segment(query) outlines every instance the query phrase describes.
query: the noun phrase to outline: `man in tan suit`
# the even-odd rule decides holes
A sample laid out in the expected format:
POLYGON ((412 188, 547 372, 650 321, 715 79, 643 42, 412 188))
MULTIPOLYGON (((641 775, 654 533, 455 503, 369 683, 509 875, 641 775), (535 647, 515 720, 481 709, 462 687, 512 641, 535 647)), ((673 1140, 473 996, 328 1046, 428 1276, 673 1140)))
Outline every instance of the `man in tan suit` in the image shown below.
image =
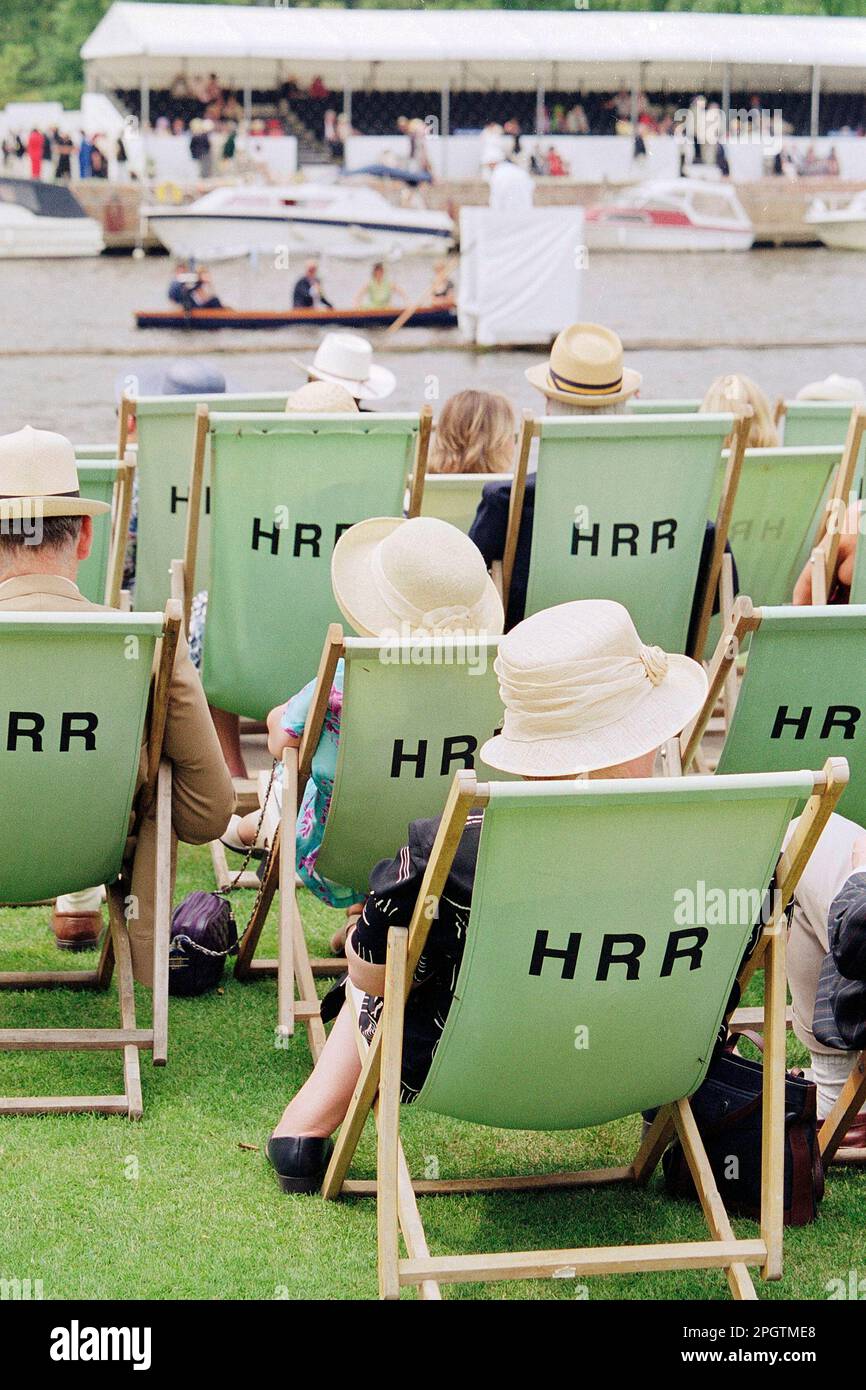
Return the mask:
MULTIPOLYGON (((105 504, 80 497, 73 445, 60 434, 28 428, 0 437, 0 610, 38 612, 101 610, 81 595, 76 583, 79 564, 89 556, 93 534, 93 517, 109 509, 105 504)), ((172 765, 172 887, 174 880, 177 839, 194 844, 206 843, 222 834, 233 808, 234 798, 231 780, 220 749, 199 678, 190 661, 185 637, 180 636, 170 688, 163 754, 172 765)), ((151 897, 154 876, 156 836, 155 809, 138 822, 134 810, 125 854, 133 900, 129 929, 134 975, 139 983, 152 986, 154 904, 151 897)), ((59 944, 79 945, 94 941, 102 925, 99 888, 59 899, 52 920, 59 944)), ((146 741, 142 748, 136 792, 147 777, 146 741)))

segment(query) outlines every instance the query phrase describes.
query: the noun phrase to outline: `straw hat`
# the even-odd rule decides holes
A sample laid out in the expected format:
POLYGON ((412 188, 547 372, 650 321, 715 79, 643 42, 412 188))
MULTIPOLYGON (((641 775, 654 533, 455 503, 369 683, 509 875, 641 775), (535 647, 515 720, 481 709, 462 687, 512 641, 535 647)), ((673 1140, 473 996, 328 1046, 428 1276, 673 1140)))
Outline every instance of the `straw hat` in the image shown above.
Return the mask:
POLYGON ((707 692, 707 677, 700 663, 642 643, 626 608, 609 600, 582 600, 541 611, 520 623, 501 641, 495 665, 505 710, 503 732, 483 745, 480 756, 492 768, 526 776, 561 777, 611 767, 648 753, 682 730, 699 710, 707 692))
POLYGON ((622 341, 613 331, 592 323, 576 323, 564 329, 554 341, 548 361, 527 368, 525 374, 528 381, 546 396, 564 403, 580 405, 584 409, 612 405, 627 399, 640 389, 642 374, 624 367, 622 341))
POLYGON ((351 393, 344 387, 324 381, 312 381, 289 393, 285 408, 285 413, 358 413, 358 405, 351 393))
POLYGON ((396 386, 396 377, 387 369, 374 363, 372 344, 361 335, 334 332, 326 334, 317 350, 312 365, 295 361, 313 379, 331 382, 346 387, 356 400, 382 400, 391 394, 396 386))
POLYGON ((335 599, 345 618, 361 636, 377 636, 392 631, 441 633, 464 632, 496 636, 502 632, 504 624, 503 606, 477 546, 460 530, 437 518, 420 517, 414 518, 375 518, 358 522, 340 536, 332 554, 331 577, 335 599))
POLYGON ((16 511, 48 517, 75 516, 97 516, 110 510, 108 503, 80 497, 74 448, 70 441, 60 434, 27 426, 16 432, 0 436, 0 511, 8 511, 11 502, 16 511))
POLYGON ((837 374, 832 374, 823 380, 806 385, 798 391, 796 399, 810 401, 863 401, 866 395, 863 384, 857 379, 843 377, 837 374))

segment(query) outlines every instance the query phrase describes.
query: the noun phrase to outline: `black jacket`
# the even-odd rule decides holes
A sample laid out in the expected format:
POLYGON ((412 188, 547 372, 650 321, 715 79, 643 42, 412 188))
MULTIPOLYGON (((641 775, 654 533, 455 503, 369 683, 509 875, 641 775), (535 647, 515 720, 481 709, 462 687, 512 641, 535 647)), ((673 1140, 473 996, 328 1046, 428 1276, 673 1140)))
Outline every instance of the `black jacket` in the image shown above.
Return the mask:
POLYGON ((812 1028, 816 1038, 825 1046, 845 1050, 858 1050, 866 1047, 866 870, 847 879, 831 905, 828 920, 829 951, 824 960, 819 978, 812 1028))

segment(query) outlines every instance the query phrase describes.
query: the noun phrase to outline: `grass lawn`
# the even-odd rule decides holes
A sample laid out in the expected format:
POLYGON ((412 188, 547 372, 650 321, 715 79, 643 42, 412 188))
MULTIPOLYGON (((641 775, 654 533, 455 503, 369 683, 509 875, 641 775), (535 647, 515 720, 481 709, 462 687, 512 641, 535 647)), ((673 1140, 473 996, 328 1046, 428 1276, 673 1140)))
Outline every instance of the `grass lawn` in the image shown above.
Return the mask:
MULTIPOLYGON (((261 1151, 274 1121, 311 1066, 303 1028, 286 1047, 275 1047, 275 981, 238 985, 228 971, 223 991, 197 999, 172 999, 168 1067, 155 1070, 142 1053, 145 1116, 139 1124, 103 1116, 10 1117, 0 1120, 0 1278, 41 1280, 44 1298, 340 1299, 376 1297, 375 1204, 369 1199, 326 1204, 320 1198, 283 1196, 261 1151)), ((668 1199, 658 1175, 644 1193, 621 1188, 566 1194, 466 1196, 420 1199, 431 1251, 446 1252, 708 1238, 698 1206, 668 1199)), ((410 1111, 404 1111, 404 1141, 411 1173, 444 1177, 623 1163, 631 1158, 640 1130, 636 1117, 601 1129, 554 1136, 494 1131, 410 1111)), ((816 1225, 785 1233, 785 1275, 779 1283, 759 1285, 760 1298, 823 1299, 827 1280, 866 1270, 863 1220, 866 1173, 835 1168, 816 1225)), ((116 1092, 119 1088, 120 1054, 0 1053, 0 1094, 116 1092)), ((105 996, 68 991, 0 992, 2 1026, 117 1025, 115 988, 105 996)), ((721 1271, 633 1274, 589 1281, 590 1298, 726 1298, 729 1290, 721 1271)), ((0 910, 0 956, 4 969, 58 967, 46 909, 0 910)), ((582 1296, 569 1279, 444 1287, 445 1297, 543 1299, 582 1296)), ((213 886, 207 850, 181 847, 176 900, 194 888, 213 886)), ((338 916, 305 895, 301 907, 317 951, 322 954, 338 916)), ((355 1175, 374 1175, 372 1122, 356 1158, 355 1175)), ((241 893, 235 907, 240 926, 248 916, 253 894, 241 893)), ((149 995, 138 990, 139 1020, 148 1018, 149 995)), ((736 1220, 738 1235, 756 1235, 754 1223, 736 1220)), ((791 1040, 790 1059, 803 1058, 791 1040)), ((265 953, 276 951, 272 931, 265 953)))

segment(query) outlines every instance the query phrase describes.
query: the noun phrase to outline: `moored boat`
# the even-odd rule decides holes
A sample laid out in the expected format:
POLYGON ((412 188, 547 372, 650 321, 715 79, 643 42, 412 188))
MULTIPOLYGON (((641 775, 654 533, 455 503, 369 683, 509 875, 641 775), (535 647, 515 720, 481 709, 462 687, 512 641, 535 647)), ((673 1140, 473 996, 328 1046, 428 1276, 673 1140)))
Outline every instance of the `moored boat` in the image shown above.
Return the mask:
POLYGON ((0 182, 0 259, 57 258, 91 257, 99 255, 105 247, 99 224, 86 215, 81 205, 69 189, 63 185, 30 180, 1 177, 0 182))
POLYGON ((866 190, 862 190, 846 203, 838 206, 828 205, 821 196, 814 199, 804 215, 804 222, 813 229, 820 240, 827 246, 835 249, 866 250, 866 190))
POLYGON ((586 208, 584 216, 585 241, 589 249, 651 251, 747 251, 754 242, 754 227, 733 188, 723 183, 683 178, 669 181, 652 181, 632 187, 615 200, 586 208))

